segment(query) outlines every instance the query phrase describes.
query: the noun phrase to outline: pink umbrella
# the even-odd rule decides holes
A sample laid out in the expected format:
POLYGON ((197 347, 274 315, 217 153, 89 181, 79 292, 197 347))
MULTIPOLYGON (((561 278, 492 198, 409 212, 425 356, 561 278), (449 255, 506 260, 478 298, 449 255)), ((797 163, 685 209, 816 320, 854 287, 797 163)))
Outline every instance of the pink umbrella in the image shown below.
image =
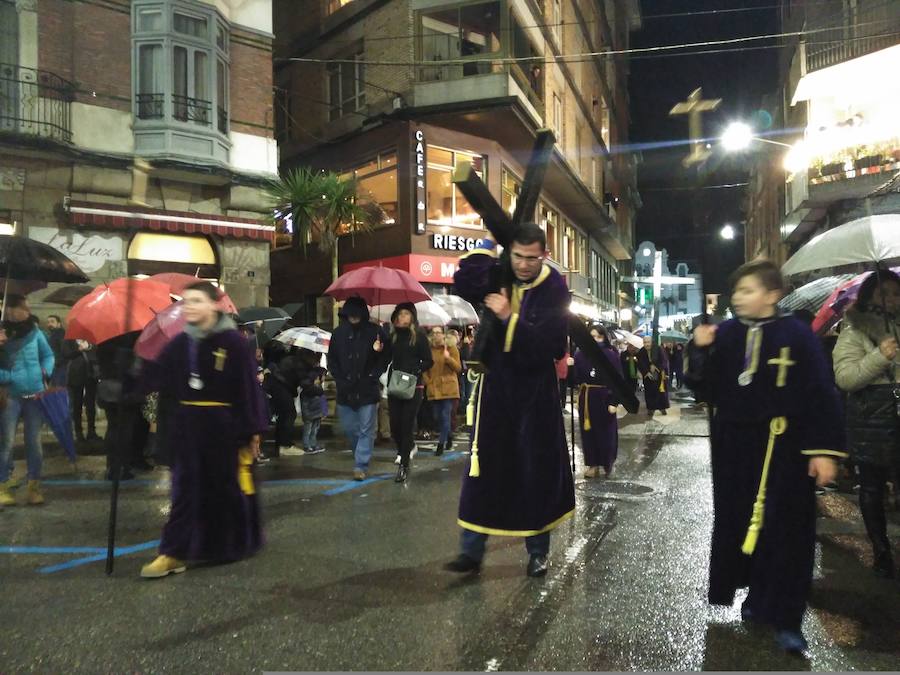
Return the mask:
MULTIPOLYGON (((825 332, 837 324, 842 318, 846 310, 857 297, 862 283, 874 272, 866 272, 853 278, 839 286, 827 299, 817 314, 811 326, 814 332, 825 332)), ((894 273, 900 273, 900 266, 891 268, 894 273)))
MULTIPOLYGON (((165 284, 169 287, 171 294, 181 297, 186 287, 203 280, 198 277, 176 272, 171 272, 167 273, 159 273, 148 278, 152 280, 165 284)), ((236 306, 228 295, 219 288, 219 309, 225 313, 230 314, 238 314, 236 306)))
POLYGON ((366 266, 344 273, 324 292, 338 300, 345 300, 354 296, 362 297, 370 306, 408 302, 414 303, 432 299, 423 286, 407 272, 393 268, 366 266))
POLYGON ((168 343, 183 331, 186 322, 183 312, 183 301, 178 301, 158 313, 145 327, 135 345, 135 353, 142 358, 149 361, 155 361, 168 343))

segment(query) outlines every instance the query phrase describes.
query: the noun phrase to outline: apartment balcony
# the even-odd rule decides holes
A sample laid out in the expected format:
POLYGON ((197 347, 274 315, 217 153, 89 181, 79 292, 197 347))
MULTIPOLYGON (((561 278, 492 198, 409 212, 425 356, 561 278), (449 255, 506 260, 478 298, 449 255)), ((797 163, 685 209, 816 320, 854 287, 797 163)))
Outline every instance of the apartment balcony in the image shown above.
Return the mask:
POLYGON ((419 107, 446 106, 458 107, 488 101, 495 101, 503 99, 517 99, 519 104, 525 109, 535 125, 539 127, 544 125, 544 101, 539 92, 539 83, 532 84, 524 71, 517 64, 501 65, 480 62, 420 67, 414 87, 414 106, 419 107))
POLYGON ((897 34, 900 29, 900 14, 895 3, 882 0, 858 0, 852 9, 843 6, 842 2, 825 3, 815 8, 815 13, 808 16, 806 30, 819 31, 810 35, 805 45, 806 59, 806 72, 809 73, 833 66, 898 44, 897 34))
POLYGON ((0 133, 46 138, 69 144, 72 139, 71 104, 74 98, 74 85, 56 74, 10 64, 0 64, 0 133))

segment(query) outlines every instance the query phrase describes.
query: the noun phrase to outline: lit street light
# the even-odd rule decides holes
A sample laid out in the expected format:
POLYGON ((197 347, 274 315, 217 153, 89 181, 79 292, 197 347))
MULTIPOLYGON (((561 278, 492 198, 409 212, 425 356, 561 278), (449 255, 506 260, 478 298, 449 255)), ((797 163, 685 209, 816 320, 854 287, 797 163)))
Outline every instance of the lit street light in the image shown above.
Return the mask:
POLYGON ((727 240, 732 240, 735 238, 736 234, 735 228, 731 225, 726 225, 721 228, 720 233, 720 238, 727 240))
POLYGON ((757 141, 791 149, 793 146, 788 144, 754 135, 750 126, 745 123, 739 122, 734 122, 727 127, 721 137, 721 143, 725 150, 729 152, 738 152, 747 149, 753 141, 757 141))

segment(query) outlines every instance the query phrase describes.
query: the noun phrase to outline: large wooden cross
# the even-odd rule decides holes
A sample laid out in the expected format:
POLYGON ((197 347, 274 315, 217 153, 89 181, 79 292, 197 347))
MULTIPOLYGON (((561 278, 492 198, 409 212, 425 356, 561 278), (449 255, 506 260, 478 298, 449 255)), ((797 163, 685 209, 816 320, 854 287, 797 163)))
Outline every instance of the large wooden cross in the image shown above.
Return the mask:
POLYGON ((715 99, 703 100, 702 95, 702 88, 697 88, 688 96, 687 100, 676 104, 670 111, 668 115, 688 115, 690 141, 691 139, 691 153, 681 161, 685 167, 702 162, 712 154, 706 148, 703 142, 702 123, 702 113, 714 110, 720 105, 722 99, 715 99))
MULTIPOLYGON (((538 132, 514 213, 510 216, 502 208, 469 163, 462 163, 454 173, 453 181, 475 211, 480 214, 486 226, 497 243, 504 248, 500 263, 496 268, 498 275, 491 281, 495 291, 512 285, 514 279, 509 259, 509 248, 519 226, 533 219, 546 171, 551 159, 555 140, 553 132, 542 128, 538 132)), ((639 403, 634 393, 593 339, 584 323, 574 315, 569 314, 569 334, 573 344, 583 351, 595 369, 606 381, 629 412, 636 413, 639 407, 639 403)), ((476 370, 490 364, 480 363, 484 355, 484 349, 498 329, 498 319, 490 310, 482 309, 481 322, 472 351, 472 367, 476 370)))
POLYGON ((662 251, 656 251, 654 258, 654 267, 652 276, 645 276, 623 277, 622 281, 628 283, 648 283, 653 285, 654 293, 653 299, 654 301, 653 310, 652 331, 654 343, 658 342, 659 326, 659 316, 662 288, 663 285, 692 285, 696 282, 693 278, 665 275, 662 272, 662 251))

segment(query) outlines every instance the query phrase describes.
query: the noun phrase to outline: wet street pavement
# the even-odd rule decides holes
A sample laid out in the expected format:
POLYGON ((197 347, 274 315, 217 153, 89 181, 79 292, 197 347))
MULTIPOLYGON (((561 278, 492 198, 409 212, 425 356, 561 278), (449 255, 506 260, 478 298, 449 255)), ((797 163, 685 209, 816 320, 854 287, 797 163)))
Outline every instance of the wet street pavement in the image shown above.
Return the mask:
MULTIPOLYGON (((582 479, 579 454, 576 517, 553 533, 550 575, 537 581, 524 577, 526 557, 522 540, 492 538, 481 576, 459 577, 440 570, 457 550, 456 506, 465 457, 460 451, 434 458, 429 442, 421 445, 406 486, 393 483, 393 451, 377 448, 370 479, 360 484, 349 480, 353 460, 336 438, 322 455, 278 460, 260 469, 268 546, 255 558, 229 566, 197 568, 162 580, 140 580, 140 566, 152 558, 168 505, 166 474, 160 470, 122 485, 116 566, 111 578, 103 570, 109 492, 98 456, 85 458, 74 475, 60 458, 48 458, 45 507, 13 507, 0 512, 0 573, 5 609, 0 641, 0 672, 256 672, 264 670, 891 670, 900 665, 900 582, 876 580, 868 569, 871 556, 852 493, 836 493, 820 498, 820 535, 815 587, 804 630, 812 645, 808 660, 776 653, 769 632, 742 626, 738 607, 712 610, 704 602, 711 516, 706 415, 683 402, 665 418, 630 416, 622 420, 620 456, 613 479, 582 479)), ((900 531, 896 511, 890 529, 895 542, 900 531)))

